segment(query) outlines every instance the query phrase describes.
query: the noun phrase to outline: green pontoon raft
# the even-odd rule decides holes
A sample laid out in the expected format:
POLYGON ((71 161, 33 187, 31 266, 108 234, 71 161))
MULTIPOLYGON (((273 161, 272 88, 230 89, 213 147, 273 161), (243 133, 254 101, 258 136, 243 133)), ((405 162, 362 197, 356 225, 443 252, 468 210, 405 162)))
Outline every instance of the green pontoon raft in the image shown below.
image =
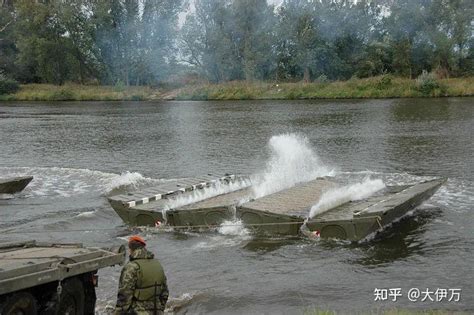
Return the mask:
POLYGON ((389 186, 372 196, 362 200, 347 202, 308 219, 309 211, 320 199, 323 194, 338 187, 331 177, 317 178, 260 198, 253 199, 253 191, 249 177, 225 174, 219 176, 210 174, 205 176, 172 181, 131 193, 108 196, 109 203, 126 224, 134 226, 158 226, 165 225, 181 229, 199 229, 216 228, 227 220, 238 219, 249 229, 256 233, 287 235, 297 235, 303 232, 323 238, 334 238, 355 241, 363 239, 401 217, 431 197, 446 180, 444 178, 431 180, 411 185, 389 186))

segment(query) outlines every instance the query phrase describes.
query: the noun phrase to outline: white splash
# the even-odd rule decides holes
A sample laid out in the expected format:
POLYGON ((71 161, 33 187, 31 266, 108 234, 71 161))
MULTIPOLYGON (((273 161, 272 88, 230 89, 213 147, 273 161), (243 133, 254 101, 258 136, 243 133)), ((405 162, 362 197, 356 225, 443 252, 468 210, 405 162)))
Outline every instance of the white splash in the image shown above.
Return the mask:
POLYGON ((322 163, 316 153, 311 147, 307 138, 296 134, 291 133, 274 136, 269 140, 270 158, 263 173, 255 175, 253 189, 254 197, 258 198, 293 186, 298 183, 312 180, 318 177, 331 175, 335 172, 322 163))
POLYGON ((13 194, 1 193, 0 196, 0 200, 6 200, 13 199, 14 197, 14 195, 13 194))
POLYGON ((142 183, 147 183, 153 181, 155 181, 150 178, 144 177, 143 175, 137 172, 128 172, 128 171, 118 175, 114 176, 108 179, 105 185, 105 191, 106 193, 110 192, 114 189, 125 186, 130 186, 135 187, 142 183))
POLYGON ((163 182, 162 180, 157 180, 145 177, 139 173, 126 172, 119 175, 95 170, 54 167, 22 167, 8 168, 0 167, 0 173, 5 174, 6 177, 12 177, 30 175, 34 177, 33 181, 26 187, 22 194, 26 197, 68 197, 93 192, 97 192, 101 194, 106 194, 118 187, 125 186, 150 185, 163 182))
POLYGON ((309 218, 313 218, 316 214, 317 215, 350 201, 360 200, 366 198, 370 196, 381 189, 385 188, 385 185, 381 179, 377 179, 373 180, 369 178, 365 178, 362 182, 337 188, 326 192, 322 195, 318 203, 313 206, 310 211, 309 218))
POLYGON ((177 311, 184 307, 188 304, 192 302, 192 300, 199 296, 199 292, 195 291, 197 292, 194 292, 184 293, 179 296, 175 297, 170 297, 167 302, 165 312, 165 314, 173 314, 177 311))
POLYGON ((165 207, 169 210, 170 209, 176 208, 193 203, 197 202, 220 195, 239 190, 250 186, 251 184, 250 180, 246 179, 237 180, 228 184, 223 183, 219 182, 212 186, 201 189, 194 190, 192 194, 184 196, 180 195, 175 199, 170 199, 170 200, 165 207))
POLYGON ((219 227, 218 229, 218 233, 225 235, 240 236, 246 236, 250 234, 249 230, 245 228, 243 222, 240 220, 234 219, 236 220, 227 220, 222 223, 219 227))
POLYGON ((97 211, 85 211, 87 212, 83 212, 76 215, 76 217, 81 218, 81 217, 84 218, 91 218, 95 216, 96 212, 97 211))

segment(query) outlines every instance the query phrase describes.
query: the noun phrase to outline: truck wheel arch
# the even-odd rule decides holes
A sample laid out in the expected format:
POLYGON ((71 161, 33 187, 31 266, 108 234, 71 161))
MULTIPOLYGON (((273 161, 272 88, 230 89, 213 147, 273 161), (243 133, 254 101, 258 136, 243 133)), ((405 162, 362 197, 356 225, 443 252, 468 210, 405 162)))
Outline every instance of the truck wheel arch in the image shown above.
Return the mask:
POLYGON ((0 314, 37 314, 37 305, 35 297, 29 292, 24 291, 20 292, 14 293, 6 297, 4 300, 0 301, 0 314))
POLYGON ((57 302, 57 310, 58 314, 79 315, 84 314, 84 306, 85 298, 84 287, 82 281, 76 277, 72 277, 74 278, 67 279, 63 281, 61 294, 59 299, 57 302))

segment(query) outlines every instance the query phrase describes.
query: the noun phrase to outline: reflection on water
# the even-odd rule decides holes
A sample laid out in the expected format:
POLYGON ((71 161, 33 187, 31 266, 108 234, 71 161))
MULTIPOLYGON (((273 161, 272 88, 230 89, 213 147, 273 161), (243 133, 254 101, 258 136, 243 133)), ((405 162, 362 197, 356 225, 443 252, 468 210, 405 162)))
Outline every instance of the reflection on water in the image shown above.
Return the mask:
POLYGON ((241 248, 249 251, 259 253, 265 253, 279 250, 285 246, 295 246, 303 244, 315 244, 325 250, 330 251, 340 247, 353 251, 360 257, 350 260, 350 264, 358 264, 370 267, 375 267, 399 260, 404 260, 414 255, 425 255, 425 245, 422 237, 427 228, 427 224, 431 222, 442 215, 442 209, 438 208, 424 208, 419 209, 388 226, 371 237, 365 240, 358 242, 351 242, 334 239, 309 239, 303 236, 299 237, 269 237, 256 236, 249 240, 242 243, 241 248))
POLYGON ((304 241, 304 239, 297 237, 282 237, 278 238, 272 237, 265 238, 259 237, 255 237, 248 241, 245 241, 241 248, 252 252, 263 253, 275 251, 279 249, 284 246, 288 246, 297 245, 304 241))
POLYGON ((421 236, 424 232, 426 228, 426 224, 430 222, 441 215, 442 211, 440 208, 431 208, 416 211, 412 214, 404 217, 400 220, 390 225, 391 226, 378 233, 370 240, 352 246, 356 246, 364 256, 351 261, 365 266, 372 266, 374 267, 400 260, 405 260, 409 258, 413 255, 424 255, 424 242, 421 236))
POLYGON ((392 107, 393 118, 400 122, 411 121, 434 121, 439 122, 460 118, 458 117, 452 117, 451 111, 453 107, 449 99, 421 99, 411 100, 404 99, 400 100, 397 100, 392 107))

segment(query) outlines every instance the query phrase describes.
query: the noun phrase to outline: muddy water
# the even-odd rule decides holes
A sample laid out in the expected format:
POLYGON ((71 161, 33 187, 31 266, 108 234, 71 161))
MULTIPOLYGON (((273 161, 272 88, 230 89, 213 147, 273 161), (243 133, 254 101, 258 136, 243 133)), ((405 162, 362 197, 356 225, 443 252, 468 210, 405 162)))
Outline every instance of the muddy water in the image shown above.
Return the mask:
MULTIPOLYGON (((168 276, 171 294, 178 306, 176 313, 199 314, 299 314, 311 308, 338 310, 343 313, 396 307, 422 309, 429 308, 474 311, 474 289, 472 272, 474 243, 474 145, 471 138, 474 124, 474 98, 450 99, 430 100, 298 101, 186 102, 146 103, 123 102, 97 103, 0 103, 0 177, 30 174, 36 177, 26 190, 12 199, 0 200, 0 241, 34 239, 47 241, 80 242, 95 246, 107 246, 124 242, 124 238, 132 233, 115 214, 103 196, 111 190, 122 185, 127 189, 154 184, 164 179, 179 178, 214 172, 258 174, 272 182, 291 182, 312 174, 330 173, 351 183, 361 182, 367 178, 383 180, 385 184, 410 183, 438 176, 448 177, 448 182, 435 196, 409 216, 386 230, 380 238, 357 244, 296 238, 275 238, 257 239, 240 227, 209 233, 177 233, 152 230, 140 231, 148 240, 149 246, 161 260, 168 276), (421 290, 460 289, 461 301, 421 301, 411 302, 406 294, 412 287, 421 290), (395 301, 375 301, 374 288, 401 288, 402 296, 395 301)), ((98 313, 104 313, 107 304, 114 304, 119 267, 101 270, 98 291, 98 313)))

